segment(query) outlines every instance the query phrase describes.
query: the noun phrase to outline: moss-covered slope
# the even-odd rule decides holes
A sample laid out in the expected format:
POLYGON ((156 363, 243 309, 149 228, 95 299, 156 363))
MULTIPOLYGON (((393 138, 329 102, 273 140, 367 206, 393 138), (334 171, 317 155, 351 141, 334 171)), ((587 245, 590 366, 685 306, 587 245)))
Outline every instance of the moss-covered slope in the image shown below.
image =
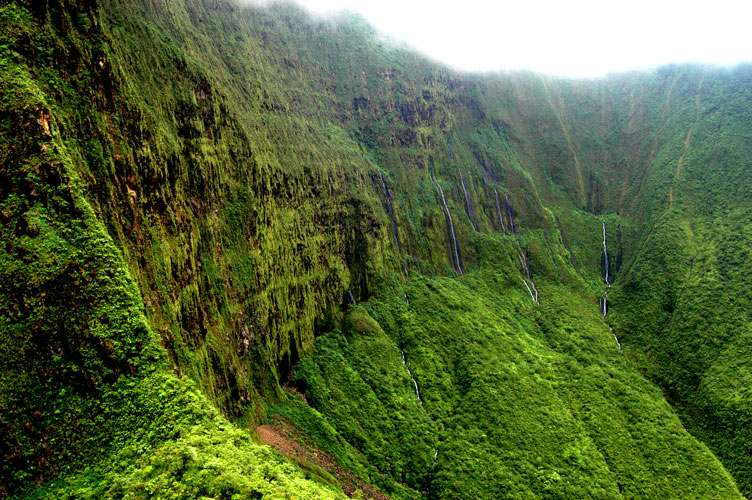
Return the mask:
POLYGON ((752 493, 749 300, 747 285, 750 137, 750 67, 729 70, 684 66, 589 81, 558 80, 527 73, 484 75, 460 74, 385 43, 358 17, 322 22, 291 6, 241 7, 228 2, 0 1, 0 232, 0 356, 1 360, 0 494, 46 497, 332 497, 344 494, 330 474, 298 458, 295 465, 252 440, 255 424, 281 418, 357 477, 395 498, 737 498, 752 493), (599 313, 605 222, 612 280, 606 322, 599 313))

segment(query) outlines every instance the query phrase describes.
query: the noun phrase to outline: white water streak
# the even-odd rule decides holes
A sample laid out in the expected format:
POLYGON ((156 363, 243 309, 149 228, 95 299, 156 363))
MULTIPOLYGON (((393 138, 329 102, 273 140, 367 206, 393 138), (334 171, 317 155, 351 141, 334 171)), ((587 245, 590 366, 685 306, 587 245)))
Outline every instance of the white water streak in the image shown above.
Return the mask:
POLYGON ((476 224, 471 216, 471 206, 469 198, 467 192, 463 177, 462 172, 460 172, 461 183, 465 200, 465 204, 467 213, 470 220, 475 230, 478 231, 476 224))
POLYGON ((456 264, 460 274, 463 274, 459 256, 459 251, 456 237, 455 228, 452 216, 447 205, 443 190, 440 185, 434 176, 434 181, 439 190, 442 202, 449 220, 450 224, 450 230, 453 242, 453 246, 455 257, 456 264))
POLYGON ((539 294, 536 286, 532 278, 530 270, 528 261, 525 252, 517 251, 517 256, 520 263, 525 272, 526 276, 522 277, 523 282, 527 287, 532 299, 537 303, 539 303, 539 294))
POLYGON ((510 229, 514 235, 518 234, 518 231, 514 221, 513 210, 511 202, 508 195, 505 196, 506 204, 506 209, 510 225, 510 229))
POLYGON ((531 297, 531 299, 537 303, 538 302, 537 295, 537 289, 535 293, 535 295, 532 290, 528 284, 527 280, 523 277, 522 280, 523 283, 526 287, 531 297))
POLYGON ((498 193, 495 189, 495 198, 497 211, 501 225, 503 233, 505 236, 507 234, 503 219, 502 210, 501 212, 500 202, 499 198, 498 193))
POLYGON ((610 287, 609 264, 607 245, 606 234, 606 229, 605 222, 602 223, 603 231, 603 251, 605 266, 605 280, 606 284, 610 287))
POLYGON ((411 378, 414 385, 414 388, 416 396, 419 401, 422 405, 422 400, 420 394, 418 385, 412 374, 412 373, 408 366, 406 362, 406 356, 404 352, 405 351, 400 350, 403 364, 406 367, 407 371, 411 378))
MULTIPOLYGON (((603 254, 604 258, 603 260, 605 281, 609 288, 611 287, 609 272, 609 263, 607 245, 605 221, 602 223, 603 233, 603 254)), ((608 288, 605 292, 603 299, 599 300, 601 314, 604 319, 608 313, 608 288)), ((621 344, 612 327, 609 328, 620 350, 622 350, 621 344)))
POLYGON ((613 334, 613 328, 609 327, 617 343, 620 350, 622 350, 622 346, 618 338, 614 332, 613 334))
POLYGON ((392 232, 396 247, 402 261, 403 271, 407 280, 409 280, 409 273, 407 267, 407 262, 403 254, 398 236, 395 218, 394 208, 386 186, 383 174, 379 172, 385 198, 388 207, 392 232))

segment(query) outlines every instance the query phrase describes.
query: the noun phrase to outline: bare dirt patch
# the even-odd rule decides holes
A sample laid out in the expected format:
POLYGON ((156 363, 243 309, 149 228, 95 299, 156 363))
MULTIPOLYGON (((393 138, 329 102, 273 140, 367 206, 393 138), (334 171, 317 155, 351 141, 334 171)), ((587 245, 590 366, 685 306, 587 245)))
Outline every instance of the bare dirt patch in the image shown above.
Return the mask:
POLYGON ((275 448, 284 454, 309 462, 325 470, 334 476, 342 486, 344 491, 348 496, 353 497, 356 491, 360 490, 365 498, 376 500, 389 500, 389 497, 369 485, 344 468, 330 455, 317 447, 303 436, 301 432, 285 419, 278 418, 273 423, 260 426, 256 429, 260 439, 265 443, 275 448))

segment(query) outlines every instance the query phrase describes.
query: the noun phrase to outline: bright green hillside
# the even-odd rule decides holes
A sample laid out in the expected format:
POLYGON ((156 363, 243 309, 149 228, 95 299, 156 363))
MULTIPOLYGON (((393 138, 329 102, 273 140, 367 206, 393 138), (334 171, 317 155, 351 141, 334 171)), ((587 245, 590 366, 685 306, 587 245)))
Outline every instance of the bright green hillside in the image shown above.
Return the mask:
POLYGON ((339 498, 353 496, 427 499, 528 498, 741 498, 752 496, 752 295, 750 291, 752 114, 752 67, 675 66, 592 81, 561 80, 529 73, 462 75, 384 41, 358 17, 321 21, 292 6, 240 7, 228 1, 0 1, 0 498, 339 498), (255 428, 261 424, 293 428, 310 453, 281 453, 261 443, 255 428), (604 283, 603 224, 607 225, 609 287, 604 283), (608 288, 608 315, 603 319, 598 306, 608 288))

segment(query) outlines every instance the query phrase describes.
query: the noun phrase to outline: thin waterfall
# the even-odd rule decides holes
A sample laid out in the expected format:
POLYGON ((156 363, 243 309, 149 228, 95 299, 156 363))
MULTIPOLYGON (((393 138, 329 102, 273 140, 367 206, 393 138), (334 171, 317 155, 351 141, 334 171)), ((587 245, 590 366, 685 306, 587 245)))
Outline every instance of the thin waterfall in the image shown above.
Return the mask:
POLYGON ((537 303, 539 303, 539 296, 537 288, 533 280, 531 275, 529 263, 526 252, 522 251, 518 251, 517 255, 523 270, 524 270, 525 274, 522 279, 530 294, 532 299, 537 303))
POLYGON ((356 302, 353 295, 351 291, 348 291, 349 298, 350 302, 350 305, 355 305, 356 303, 356 302))
POLYGON ((614 332, 612 327, 609 327, 612 334, 617 343, 620 350, 622 350, 622 346, 619 340, 619 339, 614 332))
POLYGON ((606 229, 605 222, 602 223, 603 233, 603 248, 602 273, 604 277, 605 283, 610 287, 609 265, 609 261, 607 245, 606 234, 606 229))
POLYGON ((528 278, 529 279, 531 279, 529 264, 526 253, 527 252, 521 251, 518 255, 521 261, 523 267, 528 278))
MULTIPOLYGON (((605 222, 602 223, 603 235, 603 247, 602 264, 602 274, 605 282, 608 288, 605 290, 604 297, 599 300, 600 311, 603 318, 607 317, 608 311, 608 291, 611 287, 609 271, 609 259, 608 254, 605 222)), ((620 350, 622 349, 621 343, 611 327, 609 328, 620 350)))
POLYGON ((406 356, 403 350, 400 350, 401 355, 403 364, 407 370, 407 371, 411 378, 414 385, 414 388, 416 396, 418 400, 422 405, 422 401, 419 390, 418 385, 411 372, 406 362, 406 356))
POLYGON ((518 234, 518 230, 514 221, 514 210, 511 202, 508 195, 505 196, 506 204, 506 210, 509 222, 510 228, 512 234, 518 234))
POLYGON ((495 199, 497 212, 503 233, 505 235, 507 234, 505 224, 504 224, 502 212, 499 198, 498 193, 495 188, 494 190, 495 194, 495 199))
POLYGON ((391 228, 396 247, 402 261, 403 271, 407 280, 409 278, 409 273, 407 267, 406 259, 404 257, 399 239, 394 209, 391 198, 382 173, 380 171, 380 178, 387 207, 387 212, 390 219, 391 228))
POLYGON ((537 289, 534 294, 530 286, 527 281, 523 277, 522 281, 523 283, 526 287, 530 295, 532 300, 538 303, 537 294, 537 289))
MULTIPOLYGON (((603 233, 603 241, 602 270, 602 274, 605 282, 609 289, 611 286, 609 272, 609 264, 606 235, 606 228, 605 223, 602 223, 603 233)), ((605 292, 604 298, 600 300, 601 308, 600 306, 602 317, 605 318, 608 312, 608 289, 605 292)))
POLYGON ((467 192, 463 176, 460 170, 460 178, 464 196, 466 212, 476 232, 478 231, 478 228, 473 206, 467 192))
POLYGON ((450 224, 450 231, 452 239, 455 259, 460 274, 463 274, 459 253, 459 250, 456 237, 455 228, 452 216, 447 205, 443 190, 440 185, 434 176, 433 180, 439 190, 441 199, 447 216, 450 224))

